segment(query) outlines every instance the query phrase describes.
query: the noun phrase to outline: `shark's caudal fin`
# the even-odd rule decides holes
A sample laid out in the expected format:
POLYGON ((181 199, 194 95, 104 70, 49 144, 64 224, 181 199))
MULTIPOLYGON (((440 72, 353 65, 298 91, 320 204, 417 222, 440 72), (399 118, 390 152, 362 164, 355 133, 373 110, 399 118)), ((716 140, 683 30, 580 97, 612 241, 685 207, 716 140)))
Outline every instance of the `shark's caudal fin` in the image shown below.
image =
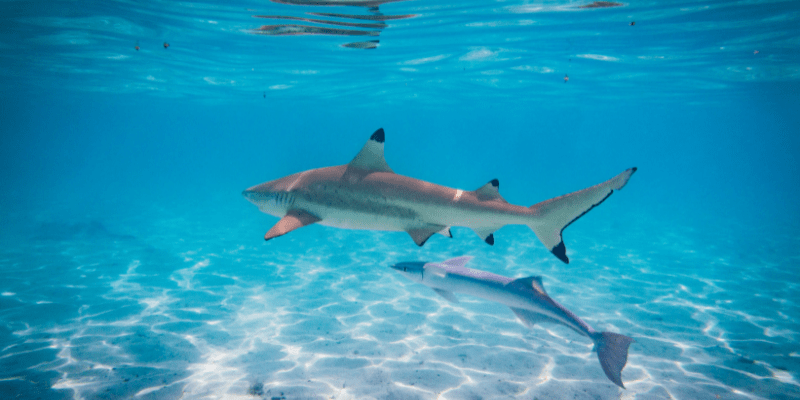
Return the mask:
POLYGON ((630 344, 635 340, 627 336, 610 332, 597 332, 594 339, 599 360, 602 368, 609 380, 624 389, 624 386, 621 380, 621 372, 627 362, 628 351, 630 344))
POLYGON ((566 253, 566 248, 562 239, 562 233, 565 228, 610 196, 614 190, 620 190, 628 181, 631 176, 638 169, 634 167, 627 170, 607 181, 585 189, 541 202, 530 207, 537 220, 529 225, 543 244, 557 257, 565 263, 569 263, 566 253))

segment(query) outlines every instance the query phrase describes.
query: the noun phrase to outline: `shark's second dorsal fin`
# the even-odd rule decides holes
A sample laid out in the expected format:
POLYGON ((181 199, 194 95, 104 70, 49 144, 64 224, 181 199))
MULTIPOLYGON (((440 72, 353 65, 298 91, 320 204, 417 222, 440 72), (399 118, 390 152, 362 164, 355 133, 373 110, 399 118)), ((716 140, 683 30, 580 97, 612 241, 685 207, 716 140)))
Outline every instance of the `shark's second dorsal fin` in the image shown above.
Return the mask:
POLYGON ((549 296, 545 290, 540 276, 529 276, 531 277, 520 278, 513 281, 507 285, 511 285, 526 289, 532 289, 542 295, 549 296))
POLYGON ((499 194, 499 179, 494 179, 474 191, 479 200, 483 201, 494 200, 499 200, 506 203, 508 202, 499 194))
POLYGON ((372 134, 370 138, 361 150, 347 166, 345 174, 346 178, 354 177, 357 180, 359 180, 368 174, 374 172, 384 172, 393 173, 384 158, 384 145, 385 137, 384 130, 380 128, 372 134))

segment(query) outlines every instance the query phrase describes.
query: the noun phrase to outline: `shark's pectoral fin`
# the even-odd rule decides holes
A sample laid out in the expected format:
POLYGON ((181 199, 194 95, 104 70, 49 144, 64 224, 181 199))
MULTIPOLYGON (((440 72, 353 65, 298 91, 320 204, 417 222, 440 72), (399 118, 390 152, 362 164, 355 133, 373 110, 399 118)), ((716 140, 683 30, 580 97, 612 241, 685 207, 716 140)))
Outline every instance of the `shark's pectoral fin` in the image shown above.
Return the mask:
POLYGON ((435 288, 433 290, 442 297, 452 303, 459 303, 458 299, 455 297, 454 293, 449 291, 435 288))
POLYGON ((475 227, 471 228, 474 232, 488 244, 493 246, 494 242, 493 232, 500 228, 502 226, 494 226, 490 227, 475 227))
POLYGON ((547 316, 543 314, 534 312, 529 310, 511 307, 511 309, 518 318, 523 322, 526 327, 531 328, 538 323, 549 323, 560 324, 561 322, 553 318, 547 316))
POLYGON ((307 212, 300 210, 289 210, 287 214, 272 227, 265 235, 265 240, 269 240, 287 233, 294 230, 320 221, 321 219, 307 212))
POLYGON ((388 165, 384 157, 384 146, 385 136, 384 131, 381 127, 373 133, 370 138, 361 150, 347 166, 343 179, 350 181, 360 181, 365 176, 373 172, 383 172, 394 173, 388 165))
POLYGON ((433 234, 438 233, 447 236, 452 237, 449 227, 440 225, 428 225, 423 227, 409 229, 406 231, 411 237, 418 246, 423 246, 426 242, 433 234))

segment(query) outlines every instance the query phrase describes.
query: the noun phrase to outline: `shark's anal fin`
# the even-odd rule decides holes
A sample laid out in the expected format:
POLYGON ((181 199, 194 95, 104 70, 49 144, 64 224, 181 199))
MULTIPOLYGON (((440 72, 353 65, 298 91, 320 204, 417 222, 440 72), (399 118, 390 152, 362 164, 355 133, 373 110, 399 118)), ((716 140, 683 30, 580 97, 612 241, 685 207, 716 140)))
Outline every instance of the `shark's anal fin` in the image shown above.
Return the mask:
POLYGON ((541 323, 546 323, 561 324, 561 322, 553 318, 547 316, 543 314, 524 309, 511 307, 511 309, 518 318, 524 323, 526 327, 531 328, 536 324, 541 323))
POLYGON ((473 227, 472 230, 482 239, 488 244, 493 245, 495 241, 494 239, 493 232, 500 228, 502 226, 494 226, 492 227, 473 227))
POLYGON ((307 225, 309 225, 320 221, 321 219, 307 212, 300 210, 289 210, 287 214, 272 227, 265 235, 264 239, 267 241, 276 237, 281 236, 289 232, 307 225))
POLYGON ((449 227, 440 225, 428 225, 422 227, 409 229, 406 231, 411 237, 418 246, 423 246, 427 241, 433 234, 438 233, 448 237, 453 238, 449 227))
POLYGON ((380 128, 372 134, 370 138, 360 151, 347 166, 343 179, 349 181, 359 181, 369 174, 375 172, 383 172, 394 173, 388 165, 384 157, 384 147, 385 137, 384 130, 380 128))
POLYGON ((458 299, 455 297, 454 293, 446 290, 441 289, 433 288, 434 291, 442 297, 452 303, 459 303, 458 299))

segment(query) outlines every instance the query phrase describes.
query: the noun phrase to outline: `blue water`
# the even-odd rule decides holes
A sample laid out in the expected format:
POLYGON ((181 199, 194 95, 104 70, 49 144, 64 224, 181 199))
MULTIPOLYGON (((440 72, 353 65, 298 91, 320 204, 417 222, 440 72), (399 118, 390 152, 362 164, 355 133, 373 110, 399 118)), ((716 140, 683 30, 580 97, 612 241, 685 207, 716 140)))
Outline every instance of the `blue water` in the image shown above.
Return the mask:
POLYGON ((792 1, 629 2, 613 8, 578 8, 591 2, 413 1, 379 4, 379 13, 364 6, 328 6, 246 1, 233 3, 12 1, 0 2, 0 321, 0 397, 31 399, 228 399, 495 399, 800 399, 800 192, 800 3, 792 1), (241 198, 242 189, 299 171, 347 163, 380 126, 386 130, 386 160, 396 173, 470 191, 497 177, 505 200, 526 206, 607 180, 630 166, 639 168, 625 188, 563 231, 570 264, 560 263, 524 225, 501 228, 490 247, 467 228, 453 227, 454 240, 436 235, 419 249, 405 233, 345 230, 313 225, 265 243, 262 236, 277 221, 241 198), (388 267, 397 261, 439 261, 462 255, 475 256, 469 266, 510 277, 541 275, 548 294, 595 328, 633 336, 622 390, 606 379, 587 339, 564 327, 544 324, 528 330, 506 307, 463 295, 454 305, 388 267), (373 31, 371 36, 262 34, 261 26, 284 24, 373 31), (386 21, 381 30, 303 21, 298 18, 355 23, 376 15, 410 17, 386 21), (378 39, 375 49, 343 47, 378 39), (351 17, 310 15, 337 12, 351 17))

